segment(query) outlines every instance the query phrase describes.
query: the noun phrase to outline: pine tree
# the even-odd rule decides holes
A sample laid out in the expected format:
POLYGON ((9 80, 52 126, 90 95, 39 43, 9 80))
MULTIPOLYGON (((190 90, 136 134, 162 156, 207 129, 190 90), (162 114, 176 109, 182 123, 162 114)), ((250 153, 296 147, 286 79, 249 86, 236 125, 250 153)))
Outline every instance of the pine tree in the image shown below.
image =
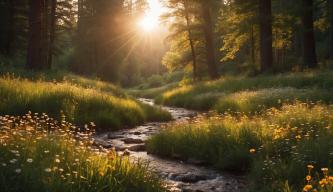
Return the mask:
POLYGON ((272 15, 271 0, 260 0, 259 3, 259 10, 260 30, 260 55, 261 71, 264 72, 272 69, 273 61, 272 40, 272 15))
POLYGON ((313 0, 302 0, 302 15, 303 35, 303 67, 306 68, 316 68, 317 66, 316 45, 315 41, 313 16, 314 4, 313 0))

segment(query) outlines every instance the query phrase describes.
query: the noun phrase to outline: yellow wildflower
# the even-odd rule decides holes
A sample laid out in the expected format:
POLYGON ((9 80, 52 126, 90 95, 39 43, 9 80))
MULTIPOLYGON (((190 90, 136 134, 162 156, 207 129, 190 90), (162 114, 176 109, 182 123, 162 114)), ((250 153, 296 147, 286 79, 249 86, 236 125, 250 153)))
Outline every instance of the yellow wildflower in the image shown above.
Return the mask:
POLYGON ((309 191, 313 188, 312 185, 308 184, 309 185, 305 185, 303 189, 304 192, 308 192, 309 191))
POLYGON ((311 180, 311 176, 309 175, 307 175, 306 178, 307 181, 310 181, 311 180))

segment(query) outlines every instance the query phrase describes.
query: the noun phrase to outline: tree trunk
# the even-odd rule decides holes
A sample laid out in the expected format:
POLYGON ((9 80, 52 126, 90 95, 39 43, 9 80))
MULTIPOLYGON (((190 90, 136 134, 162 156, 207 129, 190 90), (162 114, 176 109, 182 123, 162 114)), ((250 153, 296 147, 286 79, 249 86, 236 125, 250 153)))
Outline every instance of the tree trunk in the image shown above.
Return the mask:
POLYGON ((255 47, 255 36, 254 31, 254 27, 252 24, 251 29, 251 61, 253 66, 257 65, 256 64, 255 47))
POLYGON ((8 3, 9 14, 8 23, 7 38, 6 40, 5 51, 7 55, 12 55, 13 53, 13 46, 15 39, 15 4, 14 0, 9 0, 8 3))
POLYGON ((191 48, 191 52, 193 68, 193 78, 195 81, 198 77, 197 65, 196 58, 196 53, 193 39, 191 27, 188 7, 188 3, 187 0, 184 1, 185 12, 185 16, 187 28, 188 35, 190 47, 191 48))
POLYGON ((260 54, 261 72, 265 72, 272 69, 273 64, 273 60, 272 39, 272 15, 271 0, 260 0, 259 10, 260 28, 260 54))
POLYGON ((330 30, 329 33, 329 59, 332 60, 333 60, 333 0, 327 0, 328 5, 328 9, 329 25, 330 30))
POLYGON ((43 9, 45 6, 45 1, 43 0, 29 0, 29 31, 30 35, 28 44, 27 57, 27 68, 36 70, 40 70, 44 67, 45 63, 45 59, 43 57, 43 33, 43 26, 44 28, 42 17, 43 19, 43 9))
POLYGON ((313 0, 302 0, 303 8, 302 18, 303 30, 303 68, 316 68, 317 66, 317 61, 315 39, 314 31, 313 14, 313 0))
POLYGON ((51 5, 51 13, 50 30, 49 48, 48 53, 48 68, 50 68, 52 67, 53 55, 54 47, 56 24, 56 16, 57 0, 52 0, 51 5))
POLYGON ((208 71, 211 79, 216 79, 219 77, 217 69, 215 54, 214 38, 213 25, 209 3, 205 2, 203 2, 201 3, 202 9, 202 15, 204 23, 203 24, 203 28, 205 37, 206 47, 206 56, 207 62, 206 60, 208 67, 208 71))

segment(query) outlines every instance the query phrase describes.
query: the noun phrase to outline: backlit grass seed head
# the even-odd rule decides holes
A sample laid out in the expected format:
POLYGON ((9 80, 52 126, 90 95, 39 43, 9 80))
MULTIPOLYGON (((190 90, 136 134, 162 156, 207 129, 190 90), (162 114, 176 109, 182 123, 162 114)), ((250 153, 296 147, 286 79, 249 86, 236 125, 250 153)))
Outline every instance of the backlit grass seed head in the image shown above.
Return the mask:
POLYGON ((33 159, 29 158, 26 160, 28 163, 32 163, 33 161, 33 159))

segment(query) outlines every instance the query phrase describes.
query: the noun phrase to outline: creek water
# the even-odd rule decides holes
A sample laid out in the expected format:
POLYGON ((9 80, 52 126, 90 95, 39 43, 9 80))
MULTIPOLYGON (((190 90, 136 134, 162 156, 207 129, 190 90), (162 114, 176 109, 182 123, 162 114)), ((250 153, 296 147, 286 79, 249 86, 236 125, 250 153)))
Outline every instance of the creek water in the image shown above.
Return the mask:
MULTIPOLYGON (((246 191, 246 182, 243 177, 225 173, 218 172, 211 168, 203 166, 201 162, 193 159, 185 162, 180 160, 168 159, 164 159, 147 153, 145 147, 145 141, 150 137, 160 132, 167 123, 161 122, 155 122, 153 123, 147 123, 141 126, 136 127, 132 129, 128 129, 112 132, 99 134, 95 136, 95 142, 106 148, 115 148, 120 153, 125 153, 129 154, 130 158, 134 160, 138 159, 149 162, 149 167, 165 180, 166 183, 169 190, 173 192, 235 192, 246 191)), ((168 107, 164 106, 160 106, 165 110, 169 111, 175 121, 188 121, 200 114, 194 111, 181 108, 168 107)), ((138 99, 142 102, 151 105, 155 105, 152 99, 138 99)))

